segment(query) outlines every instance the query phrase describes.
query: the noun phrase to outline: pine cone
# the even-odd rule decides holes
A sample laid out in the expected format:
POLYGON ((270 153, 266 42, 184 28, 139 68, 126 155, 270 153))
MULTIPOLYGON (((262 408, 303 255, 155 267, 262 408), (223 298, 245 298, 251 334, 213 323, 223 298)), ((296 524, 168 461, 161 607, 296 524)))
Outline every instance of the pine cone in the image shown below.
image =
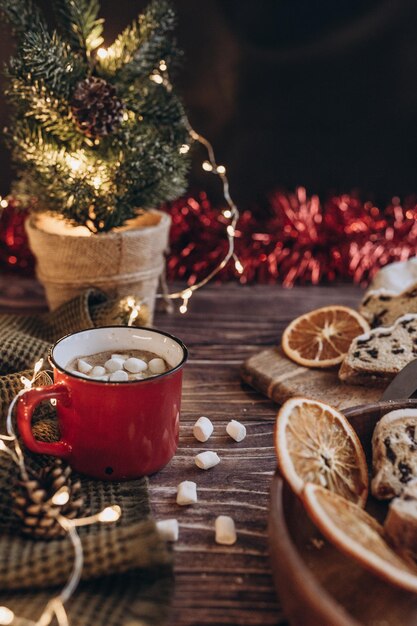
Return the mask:
POLYGON ((39 538, 50 539, 66 534, 64 530, 57 520, 59 514, 69 519, 73 519, 86 512, 84 508, 84 500, 81 493, 81 484, 79 480, 73 481, 71 477, 72 470, 59 459, 55 459, 51 465, 41 469, 39 473, 29 472, 29 480, 21 479, 18 483, 18 488, 13 494, 14 499, 13 510, 22 521, 21 532, 39 538), (64 486, 68 487, 69 499, 64 505, 52 504, 52 497, 64 486))
POLYGON ((80 131, 90 138, 96 138, 105 136, 111 134, 120 124, 122 120, 124 106, 121 100, 117 97, 115 88, 103 79, 95 77, 89 77, 84 80, 79 82, 75 89, 71 103, 71 108, 72 114, 80 131))

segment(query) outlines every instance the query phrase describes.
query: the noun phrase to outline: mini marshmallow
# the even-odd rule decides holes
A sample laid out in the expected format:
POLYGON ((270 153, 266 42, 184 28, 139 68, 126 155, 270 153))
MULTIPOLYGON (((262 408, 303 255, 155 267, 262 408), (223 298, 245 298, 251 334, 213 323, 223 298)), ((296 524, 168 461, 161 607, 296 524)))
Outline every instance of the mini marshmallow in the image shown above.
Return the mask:
POLYGON ((201 416, 194 425, 193 430, 194 437, 201 442, 206 442, 210 437, 212 433, 214 428, 212 423, 206 416, 201 416))
POLYGON ((83 373, 77 370, 71 370, 70 373, 76 376, 84 378, 88 378, 90 377, 86 374, 83 374, 83 373))
POLYGON ((233 439, 238 442, 242 441, 246 436, 246 427, 239 422, 235 420, 231 420, 226 427, 226 431, 229 435, 233 439))
POLYGON ((89 374, 93 368, 93 366, 91 365, 86 361, 82 359, 78 359, 77 365, 79 372, 83 373, 84 374, 89 374))
POLYGON ((177 519, 168 519, 166 520, 161 520, 156 522, 156 526, 159 534, 162 539, 169 542, 177 542, 179 535, 179 527, 177 519))
POLYGON ((141 359, 135 358, 136 357, 131 357, 126 360, 123 364, 124 368, 131 373, 138 373, 146 370, 148 366, 146 362, 141 359))
POLYGON ((216 543, 224 545, 232 545, 236 542, 237 538, 234 520, 230 516, 221 515, 216 518, 215 523, 215 539, 216 543))
POLYGON ((191 481, 183 481, 178 485, 177 490, 177 498, 176 500, 177 504, 182 506, 185 505, 193 504, 197 502, 197 486, 195 482, 191 481))
POLYGON ((101 381, 107 381, 109 380, 109 376, 108 375, 104 375, 102 376, 90 376, 89 378, 94 380, 101 381))
POLYGON ((127 359, 128 359, 128 355, 124 354, 112 354, 111 357, 113 359, 122 359, 123 361, 127 359))
POLYGON ((109 375, 109 380, 113 382, 119 382, 126 381, 130 378, 127 372, 123 370, 117 370, 113 372, 109 375))
POLYGON ((144 375, 141 373, 136 374, 132 375, 134 380, 142 380, 144 379, 144 375))
POLYGON ((149 361, 149 368, 153 374, 159 374, 165 372, 166 369, 164 360, 160 358, 154 358, 149 361))
POLYGON ((101 377, 102 376, 106 375, 106 371, 104 367, 100 366, 94 366, 90 372, 90 376, 95 378, 99 376, 101 377))
POLYGON ((106 361, 104 365, 105 369, 110 372, 115 372, 122 369, 123 368, 124 360, 120 358, 116 358, 112 357, 112 358, 106 361))
POLYGON ((215 466, 220 463, 220 459, 216 452, 209 451, 205 451, 200 453, 195 456, 195 463, 200 469, 207 470, 215 466))

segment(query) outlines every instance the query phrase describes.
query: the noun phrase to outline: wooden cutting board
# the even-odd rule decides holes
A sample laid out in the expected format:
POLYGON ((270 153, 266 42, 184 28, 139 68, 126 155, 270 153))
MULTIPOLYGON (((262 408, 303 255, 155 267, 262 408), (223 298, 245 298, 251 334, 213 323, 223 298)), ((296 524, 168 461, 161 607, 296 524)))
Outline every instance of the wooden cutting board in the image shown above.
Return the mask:
POLYGON ((282 352, 280 348, 269 348, 248 358, 244 363, 241 370, 241 375, 244 381, 275 402, 281 404, 291 397, 298 396, 303 396, 323 401, 337 408, 343 408, 375 402, 380 398, 383 392, 382 388, 348 385, 339 381, 337 374, 337 369, 325 370, 305 368, 289 360, 282 352))

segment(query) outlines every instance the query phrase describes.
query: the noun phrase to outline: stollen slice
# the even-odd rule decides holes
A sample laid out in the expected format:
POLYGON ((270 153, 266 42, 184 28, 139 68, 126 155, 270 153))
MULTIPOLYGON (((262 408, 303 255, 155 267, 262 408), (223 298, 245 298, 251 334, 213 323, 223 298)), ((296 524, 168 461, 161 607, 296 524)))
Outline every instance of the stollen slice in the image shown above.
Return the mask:
POLYGON ((378 522, 365 511, 354 503, 318 485, 312 484, 306 484, 302 494, 303 503, 309 516, 326 539, 342 552, 356 561, 362 566, 380 578, 396 586, 417 594, 417 566, 409 559, 404 558, 395 552, 386 541, 383 528, 378 522))
POLYGON ((390 327, 380 327, 357 337, 353 340, 346 357, 341 366, 339 373, 340 380, 353 384, 363 384, 384 385, 393 378, 404 367, 411 361, 417 358, 417 314, 409 314, 401 317, 390 327))
POLYGON ((384 522, 384 531, 390 543, 395 549, 397 553, 406 555, 417 561, 417 480, 413 479, 404 489, 399 497, 393 499, 390 504, 387 516, 384 522))
POLYGON ((366 293, 359 310, 361 314, 369 323, 371 327, 386 326, 392 325, 397 319, 405 314, 417 314, 417 282, 399 293, 383 288, 369 291, 366 293))
POLYGON ((372 436, 372 451, 373 477, 371 483, 371 488, 373 496, 378 499, 390 499, 401 494, 404 489, 413 479, 417 478, 417 409, 399 409, 390 412, 383 416, 377 423, 372 436))

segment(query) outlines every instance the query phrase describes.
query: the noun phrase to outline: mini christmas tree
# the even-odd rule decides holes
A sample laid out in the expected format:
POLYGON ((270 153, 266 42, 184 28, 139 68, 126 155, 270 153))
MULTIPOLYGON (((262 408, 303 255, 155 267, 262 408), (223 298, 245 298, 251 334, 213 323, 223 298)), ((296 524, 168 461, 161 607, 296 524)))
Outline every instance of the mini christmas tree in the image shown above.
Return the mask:
POLYGON ((0 0, 0 10, 11 25, 17 41, 16 53, 7 66, 8 94, 12 112, 10 124, 6 132, 24 191, 39 198, 39 208, 65 218, 75 225, 85 225, 93 232, 108 231, 123 224, 141 209, 151 208, 183 193, 188 166, 187 156, 189 136, 182 103, 173 90, 167 72, 178 56, 174 38, 175 14, 168 0, 153 0, 142 15, 122 32, 109 48, 102 48, 103 19, 98 18, 99 0, 54 0, 54 28, 49 28, 40 10, 32 0, 0 0))

